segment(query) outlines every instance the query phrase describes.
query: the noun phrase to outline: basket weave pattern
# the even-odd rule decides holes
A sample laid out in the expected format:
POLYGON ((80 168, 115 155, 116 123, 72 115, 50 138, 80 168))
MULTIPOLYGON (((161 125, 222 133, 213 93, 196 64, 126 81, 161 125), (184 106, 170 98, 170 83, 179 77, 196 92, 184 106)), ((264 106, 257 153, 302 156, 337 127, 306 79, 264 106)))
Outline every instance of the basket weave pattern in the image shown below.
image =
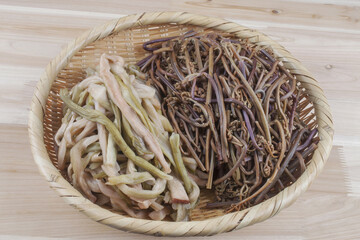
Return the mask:
POLYGON ((32 101, 29 123, 29 132, 34 158, 41 172, 47 179, 51 187, 55 189, 65 201, 83 212, 96 221, 124 230, 133 232, 157 235, 185 236, 190 235, 210 235, 242 228, 249 225, 259 222, 271 217, 295 201, 309 186, 315 177, 322 169, 327 159, 332 146, 333 124, 329 106, 322 90, 309 72, 287 51, 281 46, 263 34, 231 22, 221 19, 207 17, 181 12, 160 12, 133 15, 108 22, 85 33, 72 42, 48 65, 37 86, 32 101), (237 38, 246 39, 260 46, 266 47, 270 46, 277 58, 283 62, 285 67, 295 76, 307 94, 303 94, 298 108, 302 111, 300 117, 311 127, 318 125, 320 141, 311 161, 306 170, 297 181, 272 198, 253 207, 234 213, 224 215, 222 210, 209 210, 203 209, 207 202, 213 200, 210 191, 202 191, 200 203, 192 213, 191 217, 193 221, 177 223, 136 219, 110 211, 94 204, 82 196, 61 174, 56 167, 56 147, 54 141, 54 135, 61 124, 62 112, 62 103, 58 95, 59 90, 65 87, 69 88, 85 78, 85 68, 96 66, 102 53, 116 54, 124 57, 127 62, 134 63, 144 57, 145 51, 141 48, 144 41, 163 37, 174 36, 185 33, 191 29, 198 31, 215 31, 234 34, 237 38))

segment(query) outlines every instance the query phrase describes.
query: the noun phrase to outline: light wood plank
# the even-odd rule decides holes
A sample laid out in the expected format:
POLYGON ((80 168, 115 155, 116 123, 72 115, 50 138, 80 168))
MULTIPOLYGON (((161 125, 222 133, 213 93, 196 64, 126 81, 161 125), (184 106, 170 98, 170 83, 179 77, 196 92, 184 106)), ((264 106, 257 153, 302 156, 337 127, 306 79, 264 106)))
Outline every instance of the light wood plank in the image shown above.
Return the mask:
POLYGON ((350 2, 330 1, 331 5, 326 1, 314 1, 302 2, 292 1, 287 4, 280 0, 272 1, 265 1, 257 0, 253 1, 237 0, 197 0, 185 1, 187 0, 155 1, 149 2, 145 0, 130 1, 122 0, 110 0, 102 1, 88 0, 73 1, 69 0, 59 1, 33 1, 29 2, 25 0, 20 1, 4 0, 2 4, 7 4, 13 6, 58 9, 94 12, 102 12, 116 14, 120 12, 127 14, 144 11, 190 11, 195 13, 211 15, 213 16, 252 20, 261 18, 263 21, 279 23, 300 24, 310 26, 317 25, 315 26, 354 30, 359 24, 358 5, 354 1, 350 2))

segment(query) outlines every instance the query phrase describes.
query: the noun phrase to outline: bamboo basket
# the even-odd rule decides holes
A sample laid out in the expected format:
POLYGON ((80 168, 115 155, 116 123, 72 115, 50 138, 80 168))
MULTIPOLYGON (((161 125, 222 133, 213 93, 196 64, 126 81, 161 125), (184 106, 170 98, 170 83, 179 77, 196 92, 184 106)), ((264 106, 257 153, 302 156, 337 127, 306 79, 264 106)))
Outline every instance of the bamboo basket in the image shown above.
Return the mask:
POLYGON ((322 90, 312 75, 288 51, 265 35, 259 32, 226 20, 192 14, 184 12, 157 12, 136 14, 110 21, 105 24, 86 32, 66 46, 58 56, 49 63, 39 81, 32 99, 29 121, 29 133, 32 152, 36 163, 50 185, 68 203, 98 222, 126 231, 154 235, 179 236, 212 235, 239 229, 266 220, 294 202, 309 186, 314 179, 323 168, 332 147, 333 129, 332 118, 328 102, 322 90), (56 166, 56 151, 54 141, 54 135, 61 124, 62 113, 61 109, 62 103, 57 92, 62 88, 72 86, 84 78, 86 68, 95 66, 103 52, 120 55, 128 62, 134 63, 144 57, 145 52, 142 48, 143 42, 152 39, 178 35, 186 32, 191 29, 198 31, 215 31, 234 34, 237 38, 246 39, 260 46, 271 48, 277 59, 282 61, 284 65, 296 78, 305 92, 302 97, 299 107, 302 112, 301 117, 305 122, 312 126, 318 126, 320 141, 311 161, 306 170, 297 181, 273 197, 257 205, 238 212, 224 214, 222 210, 206 209, 201 208, 213 197, 210 192, 202 191, 200 203, 191 215, 192 221, 186 222, 171 222, 136 219, 114 212, 94 204, 85 198, 61 175, 56 166))

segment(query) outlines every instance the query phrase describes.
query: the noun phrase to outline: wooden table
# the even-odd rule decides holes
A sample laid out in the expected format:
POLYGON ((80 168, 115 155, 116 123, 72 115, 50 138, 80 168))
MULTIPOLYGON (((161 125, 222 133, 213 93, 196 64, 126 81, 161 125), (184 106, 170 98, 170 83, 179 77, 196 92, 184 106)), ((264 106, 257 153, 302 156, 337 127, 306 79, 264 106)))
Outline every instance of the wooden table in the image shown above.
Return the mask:
POLYGON ((281 1, 191 0, 152 1, 138 0, 74 1, 70 0, 54 1, 26 1, 0 0, 0 201, 0 239, 77 238, 114 238, 153 239, 140 235, 122 232, 94 222, 65 203, 48 186, 44 178, 40 175, 31 155, 27 131, 28 111, 34 87, 47 63, 55 56, 65 44, 85 30, 110 19, 141 11, 188 11, 231 19, 246 26, 257 29, 269 35, 290 50, 317 78, 325 92, 332 108, 336 131, 333 150, 324 171, 316 180, 308 191, 298 199, 296 203, 270 220, 239 231, 212 237, 212 239, 353 239, 360 239, 360 163, 359 159, 360 152, 360 2, 355 0, 285 0, 281 1))

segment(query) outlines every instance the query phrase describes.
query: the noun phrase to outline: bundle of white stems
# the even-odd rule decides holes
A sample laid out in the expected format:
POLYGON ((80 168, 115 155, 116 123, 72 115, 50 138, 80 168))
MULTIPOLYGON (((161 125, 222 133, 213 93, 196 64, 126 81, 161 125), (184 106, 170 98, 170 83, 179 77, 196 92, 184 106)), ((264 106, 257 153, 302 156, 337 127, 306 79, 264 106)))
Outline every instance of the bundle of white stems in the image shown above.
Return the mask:
POLYGON ((197 204, 200 192, 198 185, 205 183, 195 175, 197 164, 193 158, 181 156, 179 135, 175 133, 167 118, 162 115, 159 96, 155 88, 145 82, 146 76, 138 70, 136 66, 126 64, 122 57, 103 54, 100 59, 100 63, 96 70, 87 71, 88 77, 76 85, 69 91, 63 88, 60 92, 60 96, 64 102, 64 115, 62 123, 55 136, 55 140, 58 146, 58 168, 67 172, 68 177, 74 186, 91 201, 99 205, 110 206, 115 210, 125 212, 132 217, 139 218, 149 218, 155 220, 162 220, 168 216, 176 221, 184 221, 189 220, 189 212, 197 204))

